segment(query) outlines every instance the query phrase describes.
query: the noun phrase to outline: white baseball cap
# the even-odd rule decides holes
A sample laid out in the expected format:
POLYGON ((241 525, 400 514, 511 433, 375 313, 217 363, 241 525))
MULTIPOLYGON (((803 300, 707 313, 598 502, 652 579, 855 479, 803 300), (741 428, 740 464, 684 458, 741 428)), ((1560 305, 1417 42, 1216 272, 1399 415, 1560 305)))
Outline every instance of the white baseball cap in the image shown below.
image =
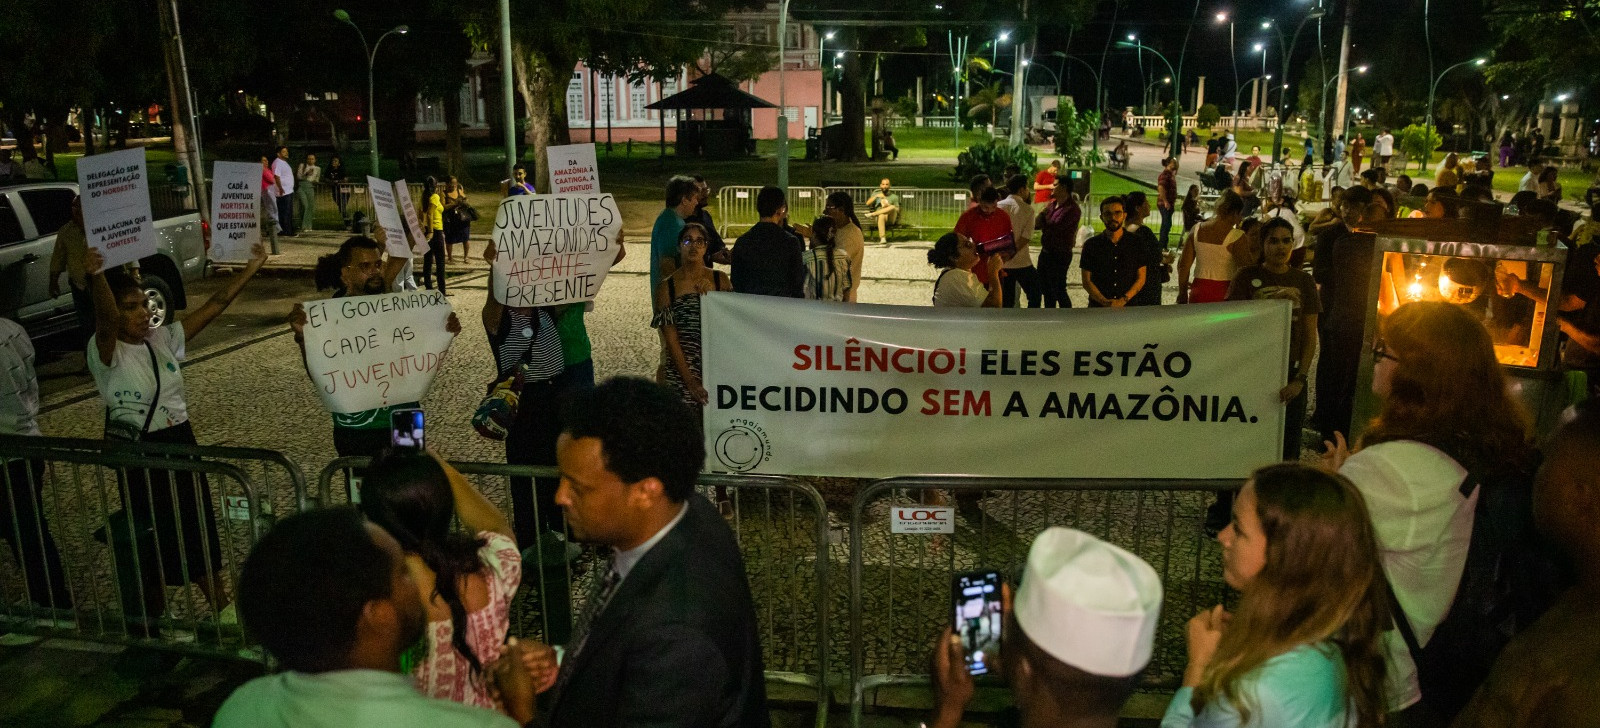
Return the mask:
POLYGON ((1013 610, 1018 623, 1032 641, 1057 660, 1092 674, 1111 677, 1126 677, 1141 671, 1150 660, 1164 590, 1154 569, 1138 556, 1086 533, 1069 528, 1055 527, 1043 531, 1032 544, 1013 610))

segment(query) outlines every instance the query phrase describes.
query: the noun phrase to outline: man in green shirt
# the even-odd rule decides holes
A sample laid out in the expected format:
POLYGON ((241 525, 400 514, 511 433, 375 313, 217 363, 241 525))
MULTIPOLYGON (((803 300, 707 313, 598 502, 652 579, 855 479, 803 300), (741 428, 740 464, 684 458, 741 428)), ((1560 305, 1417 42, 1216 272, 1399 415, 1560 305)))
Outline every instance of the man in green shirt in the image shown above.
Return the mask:
POLYGON ((883 178, 880 182, 878 189, 868 200, 866 204, 867 215, 876 219, 880 238, 880 244, 886 243, 886 230, 889 225, 898 224, 900 212, 900 195, 891 191, 891 181, 887 178, 883 178))

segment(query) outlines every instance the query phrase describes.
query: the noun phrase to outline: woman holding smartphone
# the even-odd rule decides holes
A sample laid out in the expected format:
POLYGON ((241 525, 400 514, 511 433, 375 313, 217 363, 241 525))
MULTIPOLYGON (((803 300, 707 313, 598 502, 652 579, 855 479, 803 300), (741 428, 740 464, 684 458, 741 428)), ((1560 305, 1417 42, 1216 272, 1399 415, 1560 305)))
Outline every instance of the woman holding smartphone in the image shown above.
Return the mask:
POLYGON ((1384 664, 1381 633, 1389 621, 1387 592, 1372 521, 1359 491, 1345 478, 1310 466, 1287 463, 1260 468, 1248 480, 1234 502, 1232 523, 1220 534, 1225 582, 1242 593, 1236 610, 1230 614, 1220 605, 1200 613, 1188 623, 1188 662, 1181 689, 1174 695, 1161 725, 1165 728, 1199 727, 1322 728, 1368 728, 1380 725, 1384 712, 1384 664))
MULTIPOLYGON (((88 344, 87 364, 106 408, 105 439, 185 445, 198 445, 188 415, 182 370, 187 344, 225 311, 267 259, 266 245, 258 243, 248 264, 225 287, 179 321, 152 328, 147 297, 140 281, 120 267, 107 271, 100 251, 89 248, 86 263, 95 312, 95 331, 88 344)), ((136 568, 137 574, 126 572, 121 591, 124 613, 130 617, 130 629, 154 637, 166 603, 165 587, 196 583, 220 615, 229 602, 219 570, 223 560, 211 490, 206 481, 190 472, 132 468, 119 471, 121 511, 107 520, 107 540, 117 552, 119 571, 136 568)))
POLYGON ((485 668, 499 658, 509 626, 509 608, 521 579, 522 561, 507 518, 460 473, 431 451, 395 449, 382 453, 366 471, 360 508, 369 520, 398 540, 428 619, 425 647, 404 657, 417 690, 427 696, 490 709, 498 707, 490 691, 491 675, 485 668), (462 530, 453 528, 454 520, 461 522, 462 530))

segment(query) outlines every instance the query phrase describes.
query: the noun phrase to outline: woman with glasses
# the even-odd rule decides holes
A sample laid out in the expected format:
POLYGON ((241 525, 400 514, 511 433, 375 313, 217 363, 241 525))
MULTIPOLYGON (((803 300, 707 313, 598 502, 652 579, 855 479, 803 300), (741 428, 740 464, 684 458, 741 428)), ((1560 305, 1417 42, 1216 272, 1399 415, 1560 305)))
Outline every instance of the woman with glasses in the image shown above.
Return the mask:
POLYGON ((853 206, 853 201, 848 193, 840 191, 832 193, 826 198, 824 213, 833 222, 834 232, 834 244, 849 258, 851 275, 848 289, 843 300, 856 303, 861 279, 861 272, 864 260, 864 234, 853 206))
POLYGON ((678 238, 681 265, 660 283, 655 294, 655 315, 651 325, 659 329, 670 362, 665 372, 667 382, 691 408, 697 418, 709 398, 701 379, 701 316, 700 297, 708 292, 733 290, 728 276, 705 266, 705 254, 709 239, 708 231, 697 223, 687 223, 678 238))
MULTIPOLYGON (((1323 463, 1351 480, 1365 497, 1373 520, 1384 570, 1412 636, 1424 648, 1449 611, 1464 571, 1480 488, 1463 495, 1461 488, 1470 470, 1482 477, 1503 468, 1525 468, 1533 456, 1528 415, 1512 397, 1488 332, 1475 316, 1459 306, 1442 302, 1416 302, 1401 306, 1381 321, 1373 353, 1372 391, 1383 400, 1382 410, 1363 434, 1355 452, 1348 451, 1341 433, 1329 444, 1323 463)), ((1443 724, 1422 700, 1417 668, 1403 634, 1395 629, 1385 634, 1391 726, 1443 724)))

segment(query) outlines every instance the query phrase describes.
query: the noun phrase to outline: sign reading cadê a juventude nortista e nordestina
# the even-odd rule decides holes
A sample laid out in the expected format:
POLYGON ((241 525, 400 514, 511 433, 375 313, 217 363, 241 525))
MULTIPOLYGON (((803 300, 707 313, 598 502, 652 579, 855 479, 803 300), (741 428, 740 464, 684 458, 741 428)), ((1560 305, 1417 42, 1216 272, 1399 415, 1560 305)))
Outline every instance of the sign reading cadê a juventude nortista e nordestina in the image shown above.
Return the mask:
POLYGON ((877 478, 913 474, 1093 478, 1243 478, 1255 468, 1279 459, 1285 412, 1277 396, 1286 379, 1291 309, 1286 300, 1120 309, 1004 310, 836 304, 714 292, 702 298, 703 381, 709 395, 703 422, 712 471, 877 478))
POLYGON ((323 403, 333 413, 353 413, 401 403, 420 401, 441 367, 454 336, 445 329, 452 310, 447 298, 437 291, 404 292, 306 301, 305 354, 307 369, 323 403))

